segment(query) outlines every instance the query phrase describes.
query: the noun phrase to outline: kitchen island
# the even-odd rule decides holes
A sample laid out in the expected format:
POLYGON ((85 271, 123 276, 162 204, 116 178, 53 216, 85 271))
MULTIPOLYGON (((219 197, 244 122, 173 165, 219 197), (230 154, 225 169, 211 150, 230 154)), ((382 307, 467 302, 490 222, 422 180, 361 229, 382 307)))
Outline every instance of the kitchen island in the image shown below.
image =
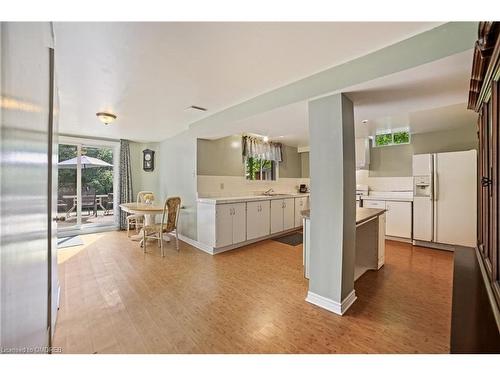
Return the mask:
MULTIPOLYGON (((356 245, 355 249, 356 253, 355 259, 354 280, 356 280, 369 269, 378 270, 384 265, 385 243, 385 209, 365 208, 356 208, 356 245)), ((304 221, 303 226, 304 227, 303 234, 303 255, 304 273, 305 277, 309 279, 310 234, 310 209, 301 212, 304 221)))

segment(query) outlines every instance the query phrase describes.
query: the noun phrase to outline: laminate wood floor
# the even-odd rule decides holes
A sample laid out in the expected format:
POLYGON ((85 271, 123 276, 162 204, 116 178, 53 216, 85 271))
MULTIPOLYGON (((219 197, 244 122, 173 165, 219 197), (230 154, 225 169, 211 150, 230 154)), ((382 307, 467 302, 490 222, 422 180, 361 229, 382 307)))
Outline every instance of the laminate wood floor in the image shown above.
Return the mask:
POLYGON ((62 348, 63 353, 447 353, 449 349, 452 279, 452 253, 387 241, 385 266, 377 272, 369 271, 354 284, 358 299, 345 315, 341 317, 305 302, 308 281, 302 275, 302 245, 294 247, 269 240, 214 256, 208 255, 182 242, 179 254, 172 245, 166 245, 166 257, 160 257, 158 248, 152 244, 148 246, 149 253, 143 254, 137 243, 129 240, 124 232, 110 232, 102 234, 83 236, 84 246, 59 251, 61 293, 60 306, 53 345, 62 348))

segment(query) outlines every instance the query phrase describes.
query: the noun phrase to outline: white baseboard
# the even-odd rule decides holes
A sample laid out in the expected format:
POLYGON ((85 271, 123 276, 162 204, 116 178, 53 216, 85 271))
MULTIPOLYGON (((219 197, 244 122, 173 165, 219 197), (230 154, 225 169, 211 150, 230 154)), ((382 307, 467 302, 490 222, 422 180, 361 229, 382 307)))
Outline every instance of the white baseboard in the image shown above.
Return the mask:
POLYGON ((199 242, 183 235, 179 234, 178 236, 181 241, 185 242, 194 247, 211 255, 215 255, 212 247, 199 242))
POLYGON ((451 245, 438 243, 434 242, 430 242, 417 240, 413 240, 412 243, 414 246, 418 246, 432 248, 440 250, 453 251, 454 251, 455 247, 456 246, 451 245))
POLYGON ((399 242, 412 243, 412 240, 409 238, 399 237, 391 236, 387 236, 386 234, 385 239, 388 240, 397 241, 399 242))
POLYGON ((291 229, 282 232, 276 233, 250 240, 231 245, 225 247, 217 248, 202 243, 185 236, 179 234, 179 239, 191 245, 192 246, 209 254, 214 255, 227 251, 242 247, 247 245, 268 239, 279 237, 296 231, 301 229, 303 227, 299 227, 291 229))
POLYGON ((355 301, 357 298, 355 294, 355 290, 351 290, 353 291, 340 303, 312 292, 309 290, 306 299, 306 301, 320 307, 339 315, 343 315, 355 301))

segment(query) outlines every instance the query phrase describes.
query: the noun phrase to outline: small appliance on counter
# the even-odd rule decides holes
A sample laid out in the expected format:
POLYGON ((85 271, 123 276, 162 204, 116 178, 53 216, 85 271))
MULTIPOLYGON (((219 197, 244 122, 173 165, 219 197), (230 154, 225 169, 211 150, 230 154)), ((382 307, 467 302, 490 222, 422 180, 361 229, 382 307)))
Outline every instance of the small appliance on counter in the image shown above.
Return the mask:
POLYGON ((306 184, 300 184, 299 189, 299 193, 308 193, 308 188, 306 184))
POLYGON ((362 206, 361 199, 362 196, 368 196, 369 194, 369 186, 367 185, 361 184, 357 184, 356 187, 356 207, 360 207, 362 206))

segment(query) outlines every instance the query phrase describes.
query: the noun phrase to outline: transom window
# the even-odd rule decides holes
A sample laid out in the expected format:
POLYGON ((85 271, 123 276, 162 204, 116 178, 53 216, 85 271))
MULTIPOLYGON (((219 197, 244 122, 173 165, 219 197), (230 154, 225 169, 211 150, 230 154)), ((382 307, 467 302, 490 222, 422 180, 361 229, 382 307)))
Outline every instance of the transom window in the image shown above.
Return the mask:
POLYGON ((395 129, 393 130, 381 131, 376 133, 374 140, 374 146, 377 147, 390 146, 394 145, 409 144, 411 140, 409 129, 395 129))

